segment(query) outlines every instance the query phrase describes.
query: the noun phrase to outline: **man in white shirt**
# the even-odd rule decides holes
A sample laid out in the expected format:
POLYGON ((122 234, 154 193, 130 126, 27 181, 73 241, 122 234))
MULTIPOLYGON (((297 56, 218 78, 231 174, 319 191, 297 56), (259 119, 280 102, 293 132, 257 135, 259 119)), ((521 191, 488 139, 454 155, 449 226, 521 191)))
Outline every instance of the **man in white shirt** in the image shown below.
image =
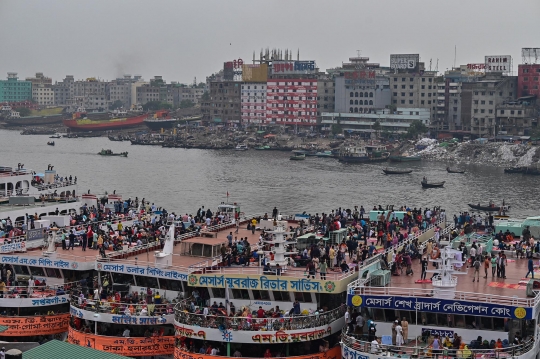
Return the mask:
POLYGON ((349 333, 351 333, 353 332, 352 328, 352 324, 351 317, 349 310, 348 309, 345 313, 345 319, 346 325, 347 325, 349 329, 349 333))
POLYGON ((29 280, 28 281, 28 292, 30 296, 33 293, 33 289, 35 285, 35 282, 32 276, 31 276, 29 280))
POLYGON ((122 336, 126 338, 128 338, 130 335, 130 330, 127 328, 126 328, 123 333, 122 336))
POLYGON ((209 314, 209 310, 208 307, 205 306, 203 310, 203 313, 205 320, 208 314, 209 314))
POLYGON ((377 354, 379 351, 379 347, 380 349, 379 343, 376 337, 375 337, 373 341, 371 343, 371 353, 373 354, 377 354))

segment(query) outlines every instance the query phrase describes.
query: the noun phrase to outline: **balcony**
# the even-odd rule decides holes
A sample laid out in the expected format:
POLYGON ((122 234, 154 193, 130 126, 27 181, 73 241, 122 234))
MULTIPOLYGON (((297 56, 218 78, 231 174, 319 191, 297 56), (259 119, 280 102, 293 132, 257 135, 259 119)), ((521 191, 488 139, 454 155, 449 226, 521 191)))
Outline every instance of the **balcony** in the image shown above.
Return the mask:
POLYGON ((445 89, 438 89, 437 91, 439 94, 442 93, 444 94, 445 93, 445 89))
POLYGON ((438 95, 437 100, 442 101, 446 100, 445 99, 445 97, 443 96, 439 96, 438 95))
POLYGON ((283 336, 285 342, 316 340, 328 335, 341 331, 344 324, 344 315, 347 309, 346 305, 321 313, 305 315, 295 315, 289 316, 288 309, 280 313, 275 313, 273 309, 265 312, 265 318, 227 316, 224 309, 213 310, 206 317, 199 308, 195 313, 191 312, 186 300, 177 304, 175 308, 175 327, 177 335, 188 337, 196 337, 202 332, 207 340, 222 341, 223 331, 232 331, 234 335, 234 342, 240 343, 267 342, 267 338, 283 336), (305 334, 318 332, 317 338, 305 334))

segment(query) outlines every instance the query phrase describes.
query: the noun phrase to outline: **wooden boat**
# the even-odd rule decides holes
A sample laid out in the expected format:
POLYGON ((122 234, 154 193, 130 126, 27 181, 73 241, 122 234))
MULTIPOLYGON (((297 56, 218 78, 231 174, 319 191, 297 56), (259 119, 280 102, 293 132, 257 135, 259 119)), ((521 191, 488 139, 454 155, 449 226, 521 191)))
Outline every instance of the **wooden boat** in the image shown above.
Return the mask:
POLYGON ((236 151, 243 151, 248 150, 248 146, 245 144, 238 144, 235 148, 236 151))
POLYGON ((442 188, 444 185, 445 181, 441 181, 443 182, 435 182, 431 183, 425 182, 421 182, 423 188, 442 188))
POLYGON ((347 147, 341 150, 337 156, 337 157, 340 162, 351 163, 360 163, 379 162, 388 161, 389 152, 386 152, 386 146, 379 146, 367 145, 365 146, 353 146, 347 147))
POLYGON ((49 138, 57 139, 62 137, 61 135, 57 133, 57 134, 50 136, 49 138))
POLYGON ((536 168, 528 167, 529 168, 525 168, 523 172, 526 175, 540 175, 540 169, 536 168))
POLYGON ((270 146, 259 146, 257 147, 253 148, 256 150, 269 150, 271 149, 270 146))
POLYGON ((412 173, 412 170, 393 170, 383 169, 384 174, 388 175, 391 174, 407 174, 412 173))
POLYGON ((473 209, 482 211, 491 212, 498 212, 501 208, 502 207, 488 206, 484 206, 478 205, 468 204, 469 207, 473 209))
POLYGON ((104 149, 97 153, 102 156, 114 156, 127 157, 128 153, 129 152, 114 153, 109 149, 106 150, 104 149))
POLYGON ((305 160, 306 156, 305 153, 294 153, 294 155, 290 156, 290 160, 305 160))
POLYGON ((47 145, 51 146, 55 146, 55 142, 53 141, 49 141, 51 142, 47 142, 47 145))
POLYGON ((524 172, 524 168, 522 167, 513 167, 509 168, 505 168, 504 171, 506 173, 522 173, 524 172))
POLYGON ((448 173, 454 173, 461 174, 465 173, 465 171, 455 170, 453 170, 449 167, 446 168, 446 169, 448 173))

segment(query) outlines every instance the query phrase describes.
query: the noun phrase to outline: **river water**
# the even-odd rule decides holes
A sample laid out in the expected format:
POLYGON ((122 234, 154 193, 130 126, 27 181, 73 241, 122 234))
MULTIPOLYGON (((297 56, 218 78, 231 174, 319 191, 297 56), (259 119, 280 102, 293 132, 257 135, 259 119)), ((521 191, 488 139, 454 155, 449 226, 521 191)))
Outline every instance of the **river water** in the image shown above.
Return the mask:
POLYGON ((22 136, 16 131, 0 130, 0 166, 16 167, 19 161, 37 172, 42 172, 52 163, 58 174, 78 176, 79 194, 90 190, 95 194, 116 191, 124 196, 144 198, 177 213, 195 213, 200 206, 213 209, 226 199, 229 191, 229 202, 238 202, 246 214, 270 213, 275 205, 282 213, 321 212, 342 206, 352 209, 354 205, 363 205, 366 209, 378 204, 417 207, 441 205, 450 215, 468 209, 467 203, 487 204, 490 199, 499 205, 503 200, 511 206, 510 216, 514 218, 540 215, 538 208, 540 176, 524 176, 520 174, 505 174, 501 168, 478 165, 459 165, 428 161, 396 164, 388 163, 354 165, 340 163, 335 159, 309 157, 303 161, 290 161, 288 152, 181 149, 132 145, 128 142, 113 142, 105 138, 54 139, 56 146, 47 146, 48 136, 22 136), (412 169, 413 174, 385 176, 381 169, 387 166, 391 168, 412 169), (420 183, 424 175, 430 182, 446 181, 445 188, 423 189, 420 183), (103 157, 96 154, 103 148, 118 152, 129 151, 128 157, 103 157), (466 174, 447 174, 446 165, 465 170, 466 174))

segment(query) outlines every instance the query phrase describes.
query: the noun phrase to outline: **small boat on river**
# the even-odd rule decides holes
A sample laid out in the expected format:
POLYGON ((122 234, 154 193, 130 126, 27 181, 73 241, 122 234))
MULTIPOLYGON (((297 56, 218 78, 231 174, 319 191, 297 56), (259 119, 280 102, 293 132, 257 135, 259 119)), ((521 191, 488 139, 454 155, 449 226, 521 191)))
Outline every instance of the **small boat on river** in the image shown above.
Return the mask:
POLYGON ((426 178, 424 177, 421 183, 422 187, 425 188, 441 188, 444 186, 445 182, 445 181, 440 182, 436 182, 428 183, 426 178))
POLYGON ((473 209, 482 211, 491 212, 497 212, 501 210, 501 207, 492 205, 487 206, 483 206, 479 204, 478 205, 468 204, 469 207, 473 209))
POLYGON ((55 142, 53 141, 49 141, 51 142, 47 142, 47 145, 51 146, 55 146, 55 142))
POLYGON ((245 144, 238 144, 235 148, 236 151, 244 151, 248 150, 248 146, 245 144))
POLYGON ((449 167, 446 168, 446 169, 448 173, 464 174, 465 172, 466 171, 460 170, 454 170, 449 167))
POLYGON ((290 160, 305 160, 306 156, 306 154, 301 151, 294 151, 292 156, 290 156, 290 160))
POLYGON ((506 168, 504 169, 504 173, 524 173, 524 168, 522 167, 512 167, 510 168, 506 168))
POLYGON ((127 157, 128 153, 129 152, 114 153, 109 149, 102 149, 98 154, 102 156, 114 156, 127 157))
POLYGON ((395 174, 408 174, 412 173, 412 170, 390 170, 387 168, 385 169, 383 169, 384 174, 388 175, 395 174))

